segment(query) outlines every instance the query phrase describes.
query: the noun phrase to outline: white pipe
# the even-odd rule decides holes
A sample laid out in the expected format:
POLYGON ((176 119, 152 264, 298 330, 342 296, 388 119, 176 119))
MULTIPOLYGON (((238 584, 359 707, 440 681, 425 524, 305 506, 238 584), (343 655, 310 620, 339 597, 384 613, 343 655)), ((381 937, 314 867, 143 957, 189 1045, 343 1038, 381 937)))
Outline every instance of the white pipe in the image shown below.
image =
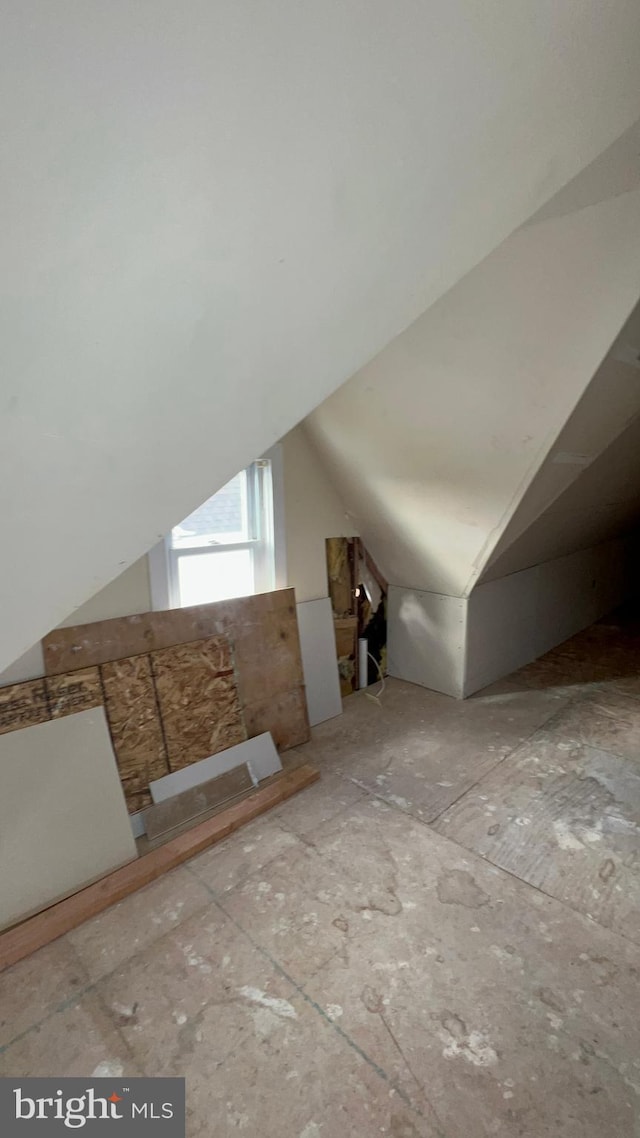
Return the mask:
POLYGON ((368 687, 368 640, 365 638, 358 638, 359 660, 359 688, 362 689, 368 687))

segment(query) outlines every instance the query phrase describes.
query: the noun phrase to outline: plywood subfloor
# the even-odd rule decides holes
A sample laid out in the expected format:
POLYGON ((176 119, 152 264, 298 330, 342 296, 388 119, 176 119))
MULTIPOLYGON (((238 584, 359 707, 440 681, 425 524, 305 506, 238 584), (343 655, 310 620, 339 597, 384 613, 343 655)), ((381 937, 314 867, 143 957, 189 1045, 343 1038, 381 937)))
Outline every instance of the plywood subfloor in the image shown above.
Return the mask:
POLYGON ((640 1091, 640 1031, 637 1012, 640 946, 635 939, 632 908, 637 907, 637 736, 640 708, 639 637, 612 621, 464 703, 390 679, 379 705, 358 692, 346 702, 343 716, 315 728, 311 742, 286 753, 286 762, 311 762, 323 771, 320 783, 71 932, 0 977, 0 1075, 89 1075, 107 1057, 125 1075, 189 1072, 189 1133, 210 1135, 212 1117, 221 1133, 276 1134, 281 1138, 381 1134, 396 1138, 540 1138, 638 1138, 640 1091))
MULTIPOLYGON (((640 943, 640 764, 572 740, 551 730, 543 730, 509 756, 436 823, 437 830, 525 881, 640 943)), ((640 724, 640 702, 635 707, 640 724)))
MULTIPOLYGON (((280 775, 242 800, 137 859, 126 815, 123 821, 128 842, 127 852, 133 860, 84 889, 0 934, 0 972, 88 920, 166 873, 202 850, 206 849, 268 810, 310 786, 319 778, 319 772, 307 765, 302 765, 280 775)), ((78 730, 82 719, 78 716, 78 724, 71 723, 70 731, 78 730)), ((60 732, 60 725, 53 730, 60 732)))
MULTIPOLYGON (((323 770, 319 783, 79 927, 0 977, 0 1074, 90 1074, 106 1058, 126 1075, 189 1072, 189 1134, 229 1134, 274 1134, 281 1138, 387 1135, 391 1138, 540 1138, 637 1138, 640 1037, 637 1010, 640 947, 628 938, 437 831, 439 815, 479 791, 523 748, 553 734, 554 723, 574 697, 523 687, 517 678, 463 704, 390 679, 379 706, 358 692, 346 702, 344 715, 314 730, 311 743, 286 753, 286 761, 309 761, 323 770)), ((618 781, 614 795, 619 801, 628 793, 618 781)))

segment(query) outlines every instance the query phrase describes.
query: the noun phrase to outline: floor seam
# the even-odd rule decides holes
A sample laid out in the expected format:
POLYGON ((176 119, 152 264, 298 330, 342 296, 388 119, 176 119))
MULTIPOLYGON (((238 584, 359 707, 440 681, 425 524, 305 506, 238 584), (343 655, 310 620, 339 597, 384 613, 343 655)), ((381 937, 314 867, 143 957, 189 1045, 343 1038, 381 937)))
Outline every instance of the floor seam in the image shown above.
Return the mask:
MULTIPOLYGON (((249 933, 224 907, 214 896, 213 902, 227 918, 249 942, 255 950, 259 952, 282 978, 286 980, 299 995, 341 1039, 380 1077, 391 1087, 407 1107, 421 1118, 430 1121, 423 1111, 413 1103, 407 1093, 388 1075, 386 1071, 369 1056, 348 1034, 340 1025, 330 1018, 324 1009, 305 991, 304 987, 293 979, 282 965, 261 945, 249 933)), ((425 1100, 428 1104, 437 1124, 437 1133, 433 1138, 447 1138, 426 1095, 425 1100)))
MULTIPOLYGON (((467 794, 480 785, 484 779, 494 772, 521 747, 529 743, 539 730, 549 730, 549 722, 566 709, 564 708, 553 713, 534 728, 530 734, 522 740, 503 756, 473 784, 464 791, 443 810, 429 821, 425 820, 387 800, 378 793, 350 776, 345 776, 364 790, 371 797, 375 798, 396 811, 410 817, 416 822, 450 842, 458 848, 479 858, 486 864, 491 866, 524 886, 557 903, 570 912, 579 916, 612 935, 618 937, 626 944, 639 948, 638 943, 618 930, 607 926, 561 899, 508 870, 480 852, 469 847, 449 835, 433 829, 434 825, 467 794)), ((586 699, 589 693, 583 693, 566 702, 581 702, 586 699)))
MULTIPOLYGON (((207 901, 187 915, 179 922, 142 947, 130 954, 113 968, 94 980, 90 979, 88 971, 78 951, 70 940, 67 942, 68 933, 57 939, 68 945, 79 960, 87 977, 87 983, 54 1006, 49 1012, 5 1044, 0 1045, 0 1056, 32 1032, 38 1030, 53 1017, 71 1008, 86 995, 96 993, 99 986, 116 975, 119 969, 136 960, 152 947, 157 945, 177 931, 189 920, 198 916, 211 906, 212 895, 208 886, 194 873, 192 874, 209 895, 207 901)), ((187 869, 187 862, 178 868, 187 869)), ((114 1027, 117 1032, 119 1028, 114 1022, 114 1027)), ((109 1019, 113 1013, 108 1012, 109 1019)))
POLYGON ((524 737, 487 769, 483 773, 477 780, 471 784, 442 809, 427 821, 408 810, 403 809, 395 802, 388 800, 383 795, 352 776, 344 776, 371 796, 383 802, 391 808, 408 816, 423 825, 430 827, 441 818, 467 794, 481 784, 483 780, 491 774, 518 750, 530 742, 539 730, 548 729, 549 722, 561 711, 552 711, 548 718, 543 720, 532 730, 530 734, 524 737))
POLYGON ((534 884, 519 876, 514 872, 504 867, 481 852, 466 846, 457 839, 438 830, 433 832, 466 853, 476 857, 489 866, 529 889, 554 902, 573 914, 601 929, 608 934, 618 938, 626 944, 631 945, 640 952, 640 945, 621 931, 605 925, 593 917, 576 908, 566 901, 548 892, 540 886, 534 884))
MULTIPOLYGON (((521 748, 531 743, 536 734, 543 729, 547 731, 552 730, 549 726, 555 718, 564 712, 567 706, 572 700, 568 699, 563 708, 553 711, 534 728, 529 735, 522 739, 479 777, 476 781, 463 791, 446 807, 425 824, 431 826, 437 822, 463 798, 482 783, 485 778, 492 774, 521 748)), ((580 700, 583 696, 576 696, 575 700, 580 700)))

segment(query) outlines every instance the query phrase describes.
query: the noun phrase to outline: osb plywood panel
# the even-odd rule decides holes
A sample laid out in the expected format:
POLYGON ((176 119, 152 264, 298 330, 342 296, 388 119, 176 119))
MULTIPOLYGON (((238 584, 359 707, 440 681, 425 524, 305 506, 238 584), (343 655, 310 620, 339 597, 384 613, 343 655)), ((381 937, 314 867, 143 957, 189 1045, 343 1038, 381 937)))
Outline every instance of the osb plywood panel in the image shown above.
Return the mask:
POLYGON ((226 637, 218 636, 153 652, 151 660, 166 743, 170 769, 174 771, 241 742, 247 739, 234 672, 230 641, 226 637))
POLYGON ((50 718, 44 680, 34 680, 11 685, 0 689, 0 734, 6 733, 37 724, 47 722, 50 718))
MULTIPOLYGON (((284 711, 278 711, 279 734, 282 741, 290 736, 299 742, 308 739, 308 723, 304 737, 300 737, 301 725, 306 719, 306 710, 301 718, 300 699, 304 706, 304 681, 293 588, 211 604, 126 617, 76 627, 56 630, 43 640, 45 667, 49 675, 82 669, 118 659, 153 653, 177 646, 222 636, 229 637, 234 647, 236 679, 240 706, 260 705, 259 721, 265 725, 260 730, 272 730, 270 716, 265 717, 265 705, 271 706, 273 699, 293 693, 281 706, 291 708, 294 718, 287 731, 283 718, 284 711)), ((202 752, 186 761, 191 762, 202 756, 202 752)), ((285 749, 286 743, 278 742, 279 749, 285 749)), ((212 748, 204 754, 215 753, 212 748)))
POLYGON ((129 812, 134 812, 150 804, 149 783, 170 773, 153 681, 150 658, 144 655, 102 664, 101 670, 106 709, 115 753, 129 812))
POLYGON ((295 604, 292 613, 287 610, 265 613, 259 622, 241 628, 234 638, 234 644, 239 693, 243 705, 290 691, 304 684, 303 669, 295 604))
POLYGON ((357 617, 334 618, 335 639, 341 696, 345 697, 353 693, 355 686, 358 643, 357 617))
POLYGON ((154 614, 147 613, 133 616, 111 619, 73 627, 58 629, 48 634, 42 641, 45 671, 47 675, 58 674, 98 665, 118 659, 147 653, 151 648, 152 633, 150 621, 154 614))
POLYGON ((295 620, 295 594, 293 588, 210 604, 136 615, 54 630, 42 641, 46 674, 54 674, 70 671, 222 634, 230 635, 234 641, 259 634, 266 616, 270 614, 280 614, 286 631, 295 620))
POLYGON ((100 706, 103 702, 103 696, 99 670, 95 667, 80 670, 76 672, 47 677, 45 681, 51 717, 55 719, 74 713, 100 706))
POLYGON ((267 731, 270 732, 279 751, 283 751, 308 741, 310 736, 308 716, 304 688, 300 687, 287 693, 246 705, 244 709, 244 716, 248 734, 250 738, 267 731))

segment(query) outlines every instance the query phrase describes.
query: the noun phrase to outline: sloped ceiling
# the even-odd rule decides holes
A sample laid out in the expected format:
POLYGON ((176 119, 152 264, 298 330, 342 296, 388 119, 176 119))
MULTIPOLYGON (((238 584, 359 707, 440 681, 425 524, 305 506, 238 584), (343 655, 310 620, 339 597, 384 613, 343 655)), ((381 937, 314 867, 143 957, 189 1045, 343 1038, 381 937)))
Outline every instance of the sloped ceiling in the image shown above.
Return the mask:
POLYGON ((192 0, 133 4, 128 0, 86 0, 81 4, 22 0, 4 13, 0 52, 4 151, 2 291, 3 402, 0 423, 0 518, 9 553, 0 561, 0 668, 148 549, 169 527, 285 432, 366 362, 621 134, 638 117, 640 8, 623 0, 560 5, 554 0, 515 0, 498 6, 458 0, 429 3, 331 0, 313 6, 294 0, 192 0))
POLYGON ((640 523, 640 418, 636 417, 632 424, 606 448, 588 468, 495 561, 483 575, 483 581, 501 577, 531 566, 622 535, 636 528, 640 523))
POLYGON ((527 224, 532 224, 578 210, 638 188, 640 159, 640 120, 628 129, 578 177, 572 180, 537 211, 527 224))
POLYGON ((482 581, 497 578, 624 533, 640 523, 640 305, 634 312, 557 439, 506 528, 481 577, 482 581))
MULTIPOLYGON (((640 190, 636 189, 599 203, 521 228, 461 281, 409 329, 310 416, 306 426, 342 490, 347 509, 391 584, 456 596, 467 596, 517 511, 524 494, 640 296, 640 190)), ((635 410, 637 388, 620 368, 607 370, 608 401, 598 423, 610 423, 600 442, 604 446, 635 410), (617 390, 621 404, 615 408, 610 398, 617 390)), ((554 466, 556 493, 564 487, 573 468, 554 466)))

